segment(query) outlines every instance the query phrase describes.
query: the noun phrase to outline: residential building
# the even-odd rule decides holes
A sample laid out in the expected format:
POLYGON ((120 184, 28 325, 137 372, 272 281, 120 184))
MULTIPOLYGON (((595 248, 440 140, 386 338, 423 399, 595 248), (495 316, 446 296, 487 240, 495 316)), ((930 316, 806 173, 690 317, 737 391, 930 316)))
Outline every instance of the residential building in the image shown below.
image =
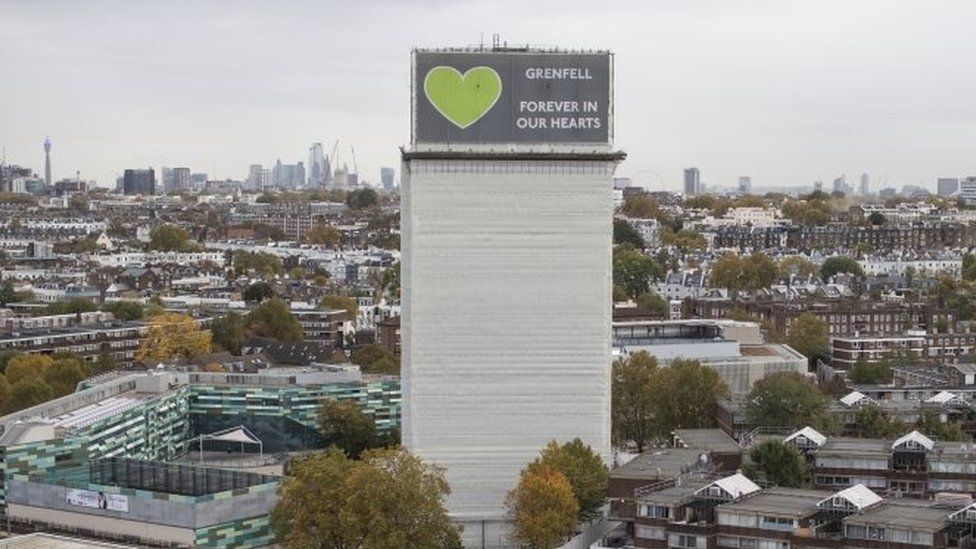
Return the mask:
POLYGON ((971 176, 959 181, 959 191, 958 196, 968 205, 976 204, 976 177, 971 176))
POLYGON ((938 178, 937 183, 937 195, 941 197, 946 197, 951 196, 957 193, 959 189, 959 178, 938 178))

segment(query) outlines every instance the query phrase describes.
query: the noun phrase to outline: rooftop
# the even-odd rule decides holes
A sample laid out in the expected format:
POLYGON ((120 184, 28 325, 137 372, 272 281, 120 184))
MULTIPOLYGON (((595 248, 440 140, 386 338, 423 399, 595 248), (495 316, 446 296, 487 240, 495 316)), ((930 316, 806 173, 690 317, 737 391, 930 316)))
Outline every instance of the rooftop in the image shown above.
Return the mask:
POLYGON ((814 514, 817 510, 817 503, 831 494, 826 491, 783 488, 771 488, 751 497, 723 505, 720 510, 745 513, 761 513, 767 515, 798 518, 814 514))
POLYGON ((16 536, 0 540, 0 549, 124 549, 130 549, 135 546, 112 544, 106 543, 39 532, 16 536))
POLYGON ((885 501, 879 505, 864 510, 860 513, 845 519, 845 523, 862 525, 883 526, 900 529, 935 531, 942 529, 946 524, 950 511, 944 508, 936 507, 930 502, 919 500, 899 499, 885 501))
POLYGON ((673 432, 677 444, 689 449, 694 449, 720 453, 740 453, 741 449, 734 439, 720 429, 681 429, 673 432))
POLYGON ((675 448, 655 449, 646 451, 620 467, 614 469, 611 473, 611 477, 615 478, 642 479, 652 480, 673 477, 690 471, 701 465, 701 456, 706 453, 699 449, 675 448))

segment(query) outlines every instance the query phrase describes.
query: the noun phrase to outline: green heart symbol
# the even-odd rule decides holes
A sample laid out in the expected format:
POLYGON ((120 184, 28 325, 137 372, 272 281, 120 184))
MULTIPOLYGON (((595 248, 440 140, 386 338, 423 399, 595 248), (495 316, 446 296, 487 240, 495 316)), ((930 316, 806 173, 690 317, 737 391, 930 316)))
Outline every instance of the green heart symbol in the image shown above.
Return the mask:
POLYGON ((446 118, 461 129, 465 129, 480 119, 494 106, 501 94, 502 85, 500 77, 494 69, 484 66, 473 67, 463 74, 455 68, 448 66, 438 66, 431 69, 427 74, 424 81, 424 91, 431 104, 446 118))

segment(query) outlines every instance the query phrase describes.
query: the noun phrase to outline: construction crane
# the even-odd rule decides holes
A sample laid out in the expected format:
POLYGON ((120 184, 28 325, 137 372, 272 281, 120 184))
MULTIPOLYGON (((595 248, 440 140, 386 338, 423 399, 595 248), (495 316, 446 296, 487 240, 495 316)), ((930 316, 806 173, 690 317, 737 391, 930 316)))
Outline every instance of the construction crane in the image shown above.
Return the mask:
POLYGON ((353 162, 353 172, 351 173, 355 173, 358 174, 358 169, 354 148, 351 144, 350 146, 351 154, 353 162))
POLYGON ((336 140, 333 146, 329 160, 332 169, 338 169, 337 153, 338 149, 339 139, 336 140))

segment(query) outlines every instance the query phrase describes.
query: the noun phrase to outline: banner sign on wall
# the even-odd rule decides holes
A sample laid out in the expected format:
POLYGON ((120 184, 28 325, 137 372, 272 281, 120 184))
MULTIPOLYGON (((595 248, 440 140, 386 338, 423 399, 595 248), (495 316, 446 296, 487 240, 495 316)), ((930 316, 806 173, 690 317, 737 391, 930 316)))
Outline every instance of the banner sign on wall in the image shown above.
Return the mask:
POLYGON ((103 509, 128 513, 129 509, 127 496, 123 495, 85 490, 73 489, 68 489, 66 495, 66 500, 68 504, 84 507, 103 509))

